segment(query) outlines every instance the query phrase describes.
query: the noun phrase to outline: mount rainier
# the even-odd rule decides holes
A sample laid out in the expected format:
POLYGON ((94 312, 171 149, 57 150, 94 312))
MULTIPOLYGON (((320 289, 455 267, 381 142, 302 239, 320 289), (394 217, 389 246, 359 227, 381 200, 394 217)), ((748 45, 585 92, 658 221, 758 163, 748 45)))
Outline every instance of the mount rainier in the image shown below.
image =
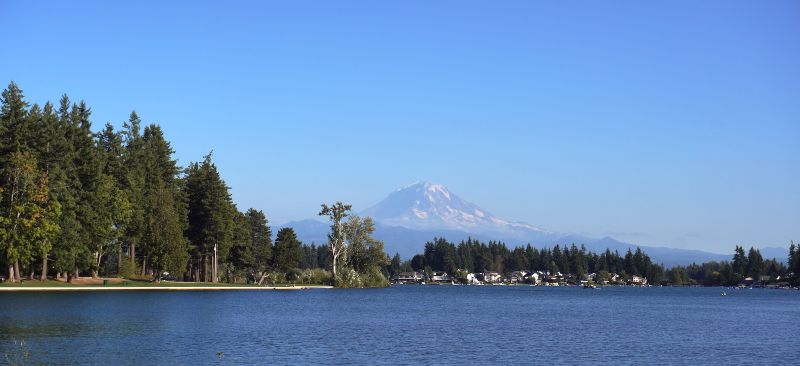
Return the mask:
MULTIPOLYGON (((436 237, 443 237, 456 243, 469 237, 484 241, 494 240, 504 242, 510 247, 529 243, 537 247, 550 247, 554 245, 585 245, 589 251, 599 252, 608 249, 622 253, 630 249, 635 249, 637 245, 621 242, 610 237, 595 238, 548 231, 525 223, 510 221, 496 217, 486 210, 459 197, 443 185, 426 182, 419 182, 399 188, 390 193, 384 200, 358 213, 362 217, 371 216, 376 224, 375 237, 384 242, 386 251, 390 256, 397 252, 405 259, 422 252, 425 243, 436 237)), ((703 251, 638 245, 655 261, 669 266, 703 262, 713 260, 730 260, 731 255, 712 253, 703 251)), ((280 227, 294 227, 300 240, 306 243, 326 244, 329 224, 313 219, 286 223, 280 227)), ((774 253, 779 260, 785 260, 788 248, 763 248, 761 253, 774 253)))

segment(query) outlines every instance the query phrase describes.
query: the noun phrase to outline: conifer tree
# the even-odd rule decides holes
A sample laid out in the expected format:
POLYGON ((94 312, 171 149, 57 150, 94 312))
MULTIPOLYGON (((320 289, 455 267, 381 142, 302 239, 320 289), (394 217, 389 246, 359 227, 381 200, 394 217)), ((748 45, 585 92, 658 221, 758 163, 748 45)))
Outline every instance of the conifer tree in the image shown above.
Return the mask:
POLYGON ((135 111, 132 111, 127 122, 123 124, 122 136, 124 141, 124 151, 122 159, 125 170, 121 177, 121 184, 131 208, 123 239, 126 245, 131 269, 136 267, 137 246, 141 241, 144 231, 144 222, 145 218, 144 203, 146 167, 144 143, 141 133, 141 120, 135 111))
POLYGON ((157 280, 160 275, 159 271, 166 269, 174 271, 179 269, 178 263, 187 259, 184 253, 177 249, 186 247, 181 236, 185 228, 182 224, 181 216, 185 212, 184 203, 181 197, 181 185, 178 179, 179 168, 172 156, 174 152, 159 126, 153 124, 146 126, 142 139, 142 152, 141 156, 144 173, 142 196, 143 221, 142 234, 142 275, 146 275, 150 269, 157 280), (159 224, 153 218, 160 218, 164 223, 162 228, 154 227, 159 224))
POLYGON ((226 185, 211 160, 212 156, 208 154, 202 163, 194 163, 190 165, 186 172, 185 192, 188 203, 188 227, 187 235, 194 250, 193 254, 201 259, 201 281, 209 281, 206 268, 210 263, 211 269, 210 282, 217 282, 217 262, 213 260, 215 254, 222 258, 226 258, 233 230, 236 211, 226 185))
POLYGON ((272 249, 272 233, 267 220, 266 216, 262 211, 251 208, 245 214, 249 228, 250 240, 254 256, 253 271, 258 274, 265 271, 271 267, 272 249))
POLYGON ((274 268, 280 272, 287 273, 296 268, 298 268, 302 255, 301 244, 292 228, 281 228, 278 232, 276 237, 275 246, 273 250, 273 258, 274 268))

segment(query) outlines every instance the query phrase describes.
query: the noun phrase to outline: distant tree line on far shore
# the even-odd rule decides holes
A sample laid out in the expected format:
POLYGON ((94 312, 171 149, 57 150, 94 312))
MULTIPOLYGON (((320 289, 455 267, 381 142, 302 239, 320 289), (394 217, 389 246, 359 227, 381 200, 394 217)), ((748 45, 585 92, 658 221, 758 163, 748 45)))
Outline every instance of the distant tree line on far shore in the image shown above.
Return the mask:
POLYGON ((503 243, 494 241, 484 242, 469 238, 456 244, 441 238, 436 238, 425 244, 424 252, 404 262, 397 254, 392 258, 388 271, 391 277, 398 273, 411 271, 426 272, 445 272, 453 276, 460 272, 480 272, 491 271, 506 274, 516 271, 542 272, 571 274, 581 280, 591 273, 597 274, 596 280, 608 279, 612 273, 623 277, 636 276, 647 278, 649 284, 682 285, 730 286, 739 284, 748 279, 758 282, 764 277, 773 282, 784 279, 789 283, 798 284, 800 277, 800 248, 791 243, 787 265, 777 259, 764 259, 758 249, 751 248, 746 255, 743 247, 737 246, 731 261, 715 261, 668 268, 656 263, 638 247, 623 254, 608 249, 600 253, 589 252, 583 245, 557 245, 551 248, 537 248, 529 245, 510 248, 503 243))

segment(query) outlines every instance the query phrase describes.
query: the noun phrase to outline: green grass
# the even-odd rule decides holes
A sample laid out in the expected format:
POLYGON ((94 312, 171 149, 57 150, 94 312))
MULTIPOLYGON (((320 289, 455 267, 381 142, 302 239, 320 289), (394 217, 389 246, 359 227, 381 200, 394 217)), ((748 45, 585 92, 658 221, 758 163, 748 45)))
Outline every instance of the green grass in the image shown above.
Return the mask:
MULTIPOLYGON (((25 280, 20 283, 9 283, 7 282, 0 284, 0 287, 43 287, 47 288, 52 287, 264 287, 256 285, 220 283, 194 282, 162 282, 158 283, 147 281, 132 279, 123 279, 123 282, 118 284, 111 284, 104 286, 101 284, 93 284, 89 285, 83 284, 73 284, 52 280, 43 281, 33 280, 25 280)), ((276 285, 270 285, 270 287, 288 287, 292 284, 278 284, 276 285)))
POLYGON ((73 285, 62 282, 51 280, 44 281, 34 280, 25 280, 20 283, 13 283, 5 282, 0 285, 0 287, 64 287, 73 286, 73 285))

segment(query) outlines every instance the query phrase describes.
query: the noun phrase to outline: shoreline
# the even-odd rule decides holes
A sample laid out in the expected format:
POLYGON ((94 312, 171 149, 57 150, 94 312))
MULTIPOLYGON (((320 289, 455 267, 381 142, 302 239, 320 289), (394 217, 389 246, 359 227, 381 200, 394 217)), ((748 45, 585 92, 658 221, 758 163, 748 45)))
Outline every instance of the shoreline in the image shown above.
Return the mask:
POLYGON ((322 289, 332 289, 332 286, 314 285, 300 285, 298 286, 199 286, 74 286, 32 287, 0 287, 0 292, 88 292, 97 291, 101 292, 112 291, 268 291, 322 289))

